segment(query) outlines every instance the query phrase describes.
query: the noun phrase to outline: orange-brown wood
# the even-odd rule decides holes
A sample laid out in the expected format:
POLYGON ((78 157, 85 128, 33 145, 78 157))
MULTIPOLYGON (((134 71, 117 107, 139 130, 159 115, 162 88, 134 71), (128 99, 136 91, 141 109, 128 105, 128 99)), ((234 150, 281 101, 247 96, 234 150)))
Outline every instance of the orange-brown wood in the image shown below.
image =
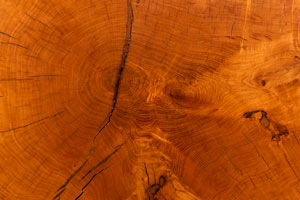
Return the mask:
POLYGON ((127 200, 131 199, 152 200, 248 200, 267 200, 300 199, 300 69, 299 34, 300 0, 98 0, 0 0, 0 200, 127 200))

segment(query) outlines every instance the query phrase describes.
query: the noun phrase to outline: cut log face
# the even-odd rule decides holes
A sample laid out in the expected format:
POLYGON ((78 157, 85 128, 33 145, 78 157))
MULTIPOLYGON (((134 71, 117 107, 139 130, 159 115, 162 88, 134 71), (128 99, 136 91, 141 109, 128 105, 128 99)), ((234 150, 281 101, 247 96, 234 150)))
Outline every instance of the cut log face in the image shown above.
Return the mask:
POLYGON ((265 1, 257 0, 237 1, 209 0, 97 0, 53 0, 49 1, 17 0, 0 0, 0 200, 35 200, 39 199, 60 200, 78 199, 99 200, 139 199, 144 200, 175 199, 193 200, 270 199, 300 199, 300 190, 300 87, 299 77, 300 71, 299 31, 300 0, 265 1))

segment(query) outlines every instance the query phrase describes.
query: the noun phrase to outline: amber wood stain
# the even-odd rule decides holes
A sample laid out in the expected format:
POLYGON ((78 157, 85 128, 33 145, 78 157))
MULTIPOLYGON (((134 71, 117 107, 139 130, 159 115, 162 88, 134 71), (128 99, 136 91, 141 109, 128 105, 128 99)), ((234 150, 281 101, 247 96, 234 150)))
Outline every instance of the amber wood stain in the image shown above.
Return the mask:
POLYGON ((232 200, 300 199, 300 124, 298 120, 300 116, 300 69, 299 34, 300 0, 262 1, 254 0, 216 1, 202 0, 66 0, 37 1, 31 0, 1 0, 0 6, 0 199, 7 200, 103 200, 135 199, 148 200, 232 200))

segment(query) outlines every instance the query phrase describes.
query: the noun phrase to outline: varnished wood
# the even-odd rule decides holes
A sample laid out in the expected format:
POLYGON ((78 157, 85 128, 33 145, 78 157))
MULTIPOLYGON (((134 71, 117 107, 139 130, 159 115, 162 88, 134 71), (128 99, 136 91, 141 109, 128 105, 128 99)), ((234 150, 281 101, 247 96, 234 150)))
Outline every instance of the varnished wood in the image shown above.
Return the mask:
POLYGON ((300 199, 300 104, 300 73, 299 30, 300 0, 136 0, 48 0, 0 0, 0 200, 68 200, 72 199, 105 200, 133 199, 150 200, 160 199, 189 200, 216 200, 249 199, 266 200, 300 199))

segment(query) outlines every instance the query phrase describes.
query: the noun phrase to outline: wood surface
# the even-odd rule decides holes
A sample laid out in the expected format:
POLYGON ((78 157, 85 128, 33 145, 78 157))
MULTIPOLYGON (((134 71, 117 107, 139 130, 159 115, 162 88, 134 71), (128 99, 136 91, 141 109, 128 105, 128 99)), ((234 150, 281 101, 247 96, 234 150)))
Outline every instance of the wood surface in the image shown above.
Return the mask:
POLYGON ((300 0, 87 0, 0 0, 0 200, 201 200, 300 200, 300 64, 299 38, 300 0))

